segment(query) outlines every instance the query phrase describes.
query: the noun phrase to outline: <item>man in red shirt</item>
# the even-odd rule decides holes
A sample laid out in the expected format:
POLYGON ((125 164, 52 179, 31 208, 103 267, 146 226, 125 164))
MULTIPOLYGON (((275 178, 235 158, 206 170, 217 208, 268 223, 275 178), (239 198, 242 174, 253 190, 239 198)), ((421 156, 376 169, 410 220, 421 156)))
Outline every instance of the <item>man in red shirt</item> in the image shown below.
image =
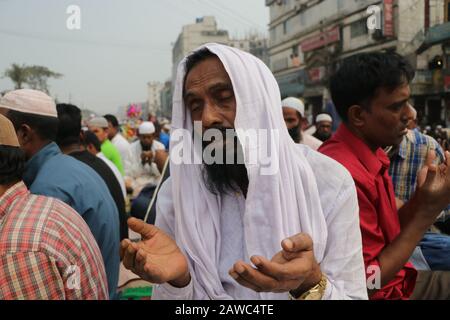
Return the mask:
POLYGON ((356 184, 359 205, 364 257, 370 299, 448 299, 450 295, 450 279, 449 272, 417 272, 408 260, 417 244, 442 210, 449 204, 450 194, 450 154, 446 152, 446 162, 439 167, 431 164, 435 155, 430 153, 426 166, 420 171, 417 191, 410 201, 397 212, 392 181, 388 173, 389 161, 382 148, 399 144, 407 132, 410 91, 409 83, 414 78, 414 71, 408 62, 397 53, 363 53, 351 57, 345 60, 338 71, 331 77, 330 88, 333 101, 343 122, 334 136, 318 150, 338 161, 348 169, 356 184))

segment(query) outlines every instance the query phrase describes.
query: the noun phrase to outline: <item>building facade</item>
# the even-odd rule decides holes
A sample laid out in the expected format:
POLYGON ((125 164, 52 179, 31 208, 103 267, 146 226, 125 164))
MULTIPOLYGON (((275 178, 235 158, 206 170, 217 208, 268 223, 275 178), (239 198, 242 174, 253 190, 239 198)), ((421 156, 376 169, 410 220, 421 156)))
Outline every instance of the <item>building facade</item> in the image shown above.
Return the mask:
POLYGON ((268 39, 261 35, 255 34, 251 34, 242 39, 230 39, 227 44, 231 46, 250 53, 255 56, 261 60, 267 65, 269 66, 268 42, 268 39))
POLYGON ((173 61, 172 75, 174 80, 179 62, 188 54, 200 46, 206 43, 213 42, 227 44, 229 40, 229 36, 228 31, 224 30, 218 28, 216 19, 212 16, 206 16, 201 18, 197 18, 195 23, 183 26, 182 30, 175 43, 172 50, 172 63, 173 61))
POLYGON ((450 107, 449 91, 450 81, 447 77, 450 61, 446 50, 450 35, 448 24, 450 7, 449 0, 279 0, 266 0, 266 6, 270 7, 269 45, 270 67, 279 83, 282 96, 294 96, 304 98, 308 113, 314 115, 323 110, 327 110, 330 100, 327 84, 330 76, 339 66, 340 62, 347 57, 356 53, 372 51, 395 51, 407 57, 417 70, 417 75, 411 86, 414 103, 419 112, 419 116, 431 123, 445 122, 449 123, 450 107), (438 62, 433 64, 433 60, 442 61, 441 67, 438 62))
POLYGON ((150 82, 147 84, 148 90, 148 110, 149 114, 154 115, 159 115, 161 111, 161 92, 164 87, 164 84, 160 82, 150 82))
POLYGON ((171 118, 172 108, 172 95, 173 97, 172 90, 172 81, 169 80, 165 82, 163 87, 160 93, 161 108, 160 111, 159 116, 169 118, 171 118))
POLYGON ((243 39, 231 39, 227 30, 219 29, 215 17, 211 16, 206 16, 201 18, 197 18, 195 23, 183 26, 182 30, 175 43, 172 50, 172 80, 165 83, 160 95, 161 99, 161 116, 170 117, 171 115, 173 84, 175 79, 178 66, 182 59, 201 45, 213 42, 232 46, 248 52, 259 58, 269 65, 268 44, 268 40, 263 36, 255 34, 247 36, 243 39))

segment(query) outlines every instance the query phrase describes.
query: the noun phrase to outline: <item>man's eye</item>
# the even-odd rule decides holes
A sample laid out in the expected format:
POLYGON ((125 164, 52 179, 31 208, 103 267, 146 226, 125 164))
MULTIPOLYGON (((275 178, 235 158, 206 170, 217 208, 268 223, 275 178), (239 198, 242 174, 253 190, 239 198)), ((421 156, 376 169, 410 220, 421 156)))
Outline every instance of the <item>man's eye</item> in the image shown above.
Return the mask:
POLYGON ((229 91, 224 91, 219 94, 219 99, 222 100, 227 100, 232 98, 233 97, 233 93, 229 91))
POLYGON ((192 112, 193 111, 197 110, 201 107, 201 103, 197 102, 194 102, 190 104, 190 108, 192 112))

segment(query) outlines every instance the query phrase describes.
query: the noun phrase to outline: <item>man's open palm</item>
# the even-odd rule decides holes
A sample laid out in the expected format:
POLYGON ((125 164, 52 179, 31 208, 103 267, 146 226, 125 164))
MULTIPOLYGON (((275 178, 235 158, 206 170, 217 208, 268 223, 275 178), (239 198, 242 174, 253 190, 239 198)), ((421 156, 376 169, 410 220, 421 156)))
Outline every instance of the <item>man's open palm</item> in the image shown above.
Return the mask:
POLYGON ((129 228, 138 233, 142 236, 142 242, 134 243, 127 239, 122 241, 120 254, 125 267, 138 275, 143 279, 150 282, 159 284, 176 280, 183 277, 188 271, 187 260, 173 239, 161 230, 154 226, 134 218, 130 218, 128 221, 129 228))

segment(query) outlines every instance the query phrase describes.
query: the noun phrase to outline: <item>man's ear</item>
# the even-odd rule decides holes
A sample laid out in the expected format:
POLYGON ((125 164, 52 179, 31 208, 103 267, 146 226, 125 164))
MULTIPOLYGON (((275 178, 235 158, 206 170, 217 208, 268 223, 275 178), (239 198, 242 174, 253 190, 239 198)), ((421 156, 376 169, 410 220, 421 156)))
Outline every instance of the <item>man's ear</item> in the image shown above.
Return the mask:
POLYGON ((365 126, 366 122, 365 115, 366 117, 366 110, 360 106, 358 105, 352 105, 348 110, 348 120, 350 124, 357 128, 360 128, 365 126))
POLYGON ((23 146, 33 141, 35 133, 33 129, 28 125, 27 124, 23 124, 18 128, 17 133, 18 139, 21 145, 22 146, 23 146))

